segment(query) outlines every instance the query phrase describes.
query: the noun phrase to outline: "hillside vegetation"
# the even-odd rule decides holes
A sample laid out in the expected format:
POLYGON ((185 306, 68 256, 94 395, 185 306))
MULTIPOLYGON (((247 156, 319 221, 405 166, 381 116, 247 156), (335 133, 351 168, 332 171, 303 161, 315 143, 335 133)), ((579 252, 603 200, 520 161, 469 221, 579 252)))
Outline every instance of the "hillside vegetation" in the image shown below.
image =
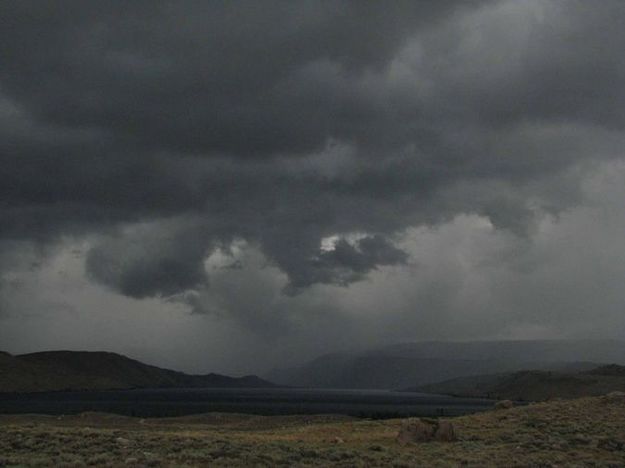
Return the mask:
POLYGON ((49 416, 0 416, 0 465, 73 467, 78 466, 160 466, 164 467, 235 466, 396 466, 596 466, 625 466, 625 398, 622 394, 609 397, 594 397, 575 400, 560 400, 450 419, 457 433, 457 441, 399 444, 396 438, 403 420, 367 421, 338 416, 275 416, 269 417, 229 414, 210 414, 168 419, 141 419, 93 413, 61 418, 49 416))
POLYGON ((13 356, 7 353, 0 353, 0 392, 32 392, 66 390, 92 390, 142 388, 221 387, 268 387, 274 385, 255 376, 236 378, 216 374, 198 375, 189 375, 184 373, 151 366, 115 353, 101 352, 50 351, 13 356))
POLYGON ((534 370, 511 373, 457 378, 438 383, 410 388, 408 390, 428 393, 445 394, 457 396, 484 397, 488 398, 533 401, 541 401, 553 398, 578 398, 584 396, 593 396, 602 395, 612 391, 625 391, 625 367, 617 365, 607 365, 583 372, 570 373, 534 370))

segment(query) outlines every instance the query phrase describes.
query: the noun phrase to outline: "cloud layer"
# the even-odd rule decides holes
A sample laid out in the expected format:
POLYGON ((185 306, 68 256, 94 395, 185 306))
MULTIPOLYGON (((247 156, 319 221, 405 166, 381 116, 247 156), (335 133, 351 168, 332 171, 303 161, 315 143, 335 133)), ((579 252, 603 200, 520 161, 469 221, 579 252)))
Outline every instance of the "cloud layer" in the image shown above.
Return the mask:
MULTIPOLYGON (((536 315, 546 302, 558 311, 576 297, 521 302, 516 294, 529 294, 531 283, 556 272, 540 265, 557 257, 562 242, 539 249, 548 223, 580 230, 566 215, 591 203, 588 186, 608 168, 620 168, 625 140, 624 2, 502 0, 401 2, 272 2, 263 4, 222 2, 108 2, 99 6, 66 1, 62 9, 53 2, 9 1, 1 3, 0 58, 0 292, 6 313, 18 303, 8 285, 16 271, 35 271, 69 245, 80 245, 85 278, 119 295, 229 317, 253 335, 272 336, 296 326, 301 317, 319 317, 318 331, 349 323, 363 338, 372 323, 344 318, 377 302, 367 292, 368 285, 386 275, 415 292, 387 319, 390 337, 411 322, 444 337, 443 328, 462 321, 461 306, 448 304, 459 286, 446 280, 463 276, 462 266, 446 258, 454 245, 441 249, 440 264, 452 263, 444 278, 425 276, 414 232, 426 232, 443 242, 448 230, 459 229, 459 243, 483 222, 492 227, 493 242, 506 244, 499 257, 479 250, 471 254, 495 263, 496 277, 483 277, 484 284, 511 282, 494 297, 480 285, 470 288, 467 299, 491 311, 487 298, 499 303, 506 320, 486 322, 493 337, 522 315, 530 327, 554 326, 549 315, 536 315), (265 299, 244 301, 239 290, 265 299), (532 280, 513 272, 525 267, 532 280)), ((612 231, 609 218, 599 219, 600 227, 578 241, 612 231)), ((602 204, 614 206, 614 189, 598 187, 602 204)), ((594 259, 580 258, 579 272, 594 259)), ((553 316, 567 322, 564 312, 553 316)))

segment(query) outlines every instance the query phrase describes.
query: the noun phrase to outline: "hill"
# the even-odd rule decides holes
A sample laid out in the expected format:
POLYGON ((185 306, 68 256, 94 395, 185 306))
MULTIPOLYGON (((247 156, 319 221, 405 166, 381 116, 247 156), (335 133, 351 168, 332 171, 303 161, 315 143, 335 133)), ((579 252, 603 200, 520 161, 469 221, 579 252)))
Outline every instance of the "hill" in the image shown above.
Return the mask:
POLYGON ((598 363, 613 362, 625 364, 625 342, 613 340, 533 340, 529 341, 437 342, 403 343, 355 353, 338 353, 323 355, 298 367, 274 370, 266 375, 269 380, 286 385, 308 387, 354 388, 373 389, 393 389, 424 385, 453 378, 484 374, 506 373, 527 369, 562 371, 580 371, 597 367, 598 363))
POLYGON ((13 356, 7 353, 0 353, 0 392, 30 392, 68 390, 85 390, 149 388, 218 387, 269 387, 275 385, 256 376, 248 376, 237 378, 216 374, 192 375, 148 365, 118 354, 104 352, 51 351, 13 356))
POLYGON ((447 359, 487 360, 497 359, 512 362, 580 362, 613 363, 625 364, 625 340, 595 340, 588 339, 584 340, 510 340, 488 341, 465 341, 461 342, 445 341, 433 341, 393 344, 373 351, 391 355, 409 357, 447 359))
POLYGON ((529 401, 541 401, 553 398, 578 398, 584 396, 593 396, 602 395, 612 391, 625 391, 625 367, 616 365, 607 365, 583 372, 571 373, 532 370, 501 374, 463 377, 432 384, 410 388, 408 390, 428 393, 445 394, 457 396, 466 396, 529 401))
POLYGON ((13 466, 235 466, 363 466, 372 467, 403 466, 519 466, 547 467, 554 466, 625 466, 625 397, 617 396, 554 401, 448 419, 453 424, 458 441, 398 444, 397 435, 403 420, 361 420, 337 416, 259 416, 215 413, 177 418, 143 419, 106 414, 88 413, 74 416, 0 415, 0 465, 13 466))

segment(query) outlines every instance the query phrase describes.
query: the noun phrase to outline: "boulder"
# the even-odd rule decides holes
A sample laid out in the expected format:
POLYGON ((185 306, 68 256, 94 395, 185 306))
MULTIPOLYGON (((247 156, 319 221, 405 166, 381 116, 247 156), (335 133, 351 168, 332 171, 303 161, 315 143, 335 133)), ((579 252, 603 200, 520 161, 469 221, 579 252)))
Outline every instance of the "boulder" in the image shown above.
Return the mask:
POLYGON ((428 421, 427 422, 418 418, 410 418, 404 421, 403 421, 397 437, 398 442, 404 444, 414 442, 424 442, 432 440, 435 432, 435 426, 428 421))
POLYGON ((510 400, 500 400, 502 401, 497 401, 494 406, 495 410, 500 410, 509 409, 513 407, 514 407, 514 403, 510 400))
POLYGON ((457 438, 453 424, 449 421, 439 421, 438 426, 434 434, 435 440, 442 442, 451 442, 457 440, 457 438))
POLYGON ((128 439, 121 437, 117 437, 115 440, 116 443, 122 446, 127 446, 132 445, 132 441, 128 439))
POLYGON ((397 441, 402 444, 427 442, 432 441, 448 442, 457 440, 456 433, 452 423, 448 421, 441 421, 433 419, 409 418, 403 422, 397 437, 397 441))

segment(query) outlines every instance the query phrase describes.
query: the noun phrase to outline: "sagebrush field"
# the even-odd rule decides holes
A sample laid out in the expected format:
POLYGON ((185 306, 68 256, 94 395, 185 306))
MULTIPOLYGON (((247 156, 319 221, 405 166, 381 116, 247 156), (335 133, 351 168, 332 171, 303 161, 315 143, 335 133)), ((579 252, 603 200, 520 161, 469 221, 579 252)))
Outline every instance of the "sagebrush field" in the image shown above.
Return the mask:
POLYGON ((625 396, 614 395, 573 400, 560 400, 503 410, 494 411, 451 419, 459 437, 457 442, 432 442, 401 445, 395 440, 402 420, 368 421, 339 416, 303 416, 269 417, 229 414, 209 414, 181 418, 143 419, 93 413, 62 417, 34 415, 0 416, 0 466, 176 466, 410 466, 625 466, 625 396))

